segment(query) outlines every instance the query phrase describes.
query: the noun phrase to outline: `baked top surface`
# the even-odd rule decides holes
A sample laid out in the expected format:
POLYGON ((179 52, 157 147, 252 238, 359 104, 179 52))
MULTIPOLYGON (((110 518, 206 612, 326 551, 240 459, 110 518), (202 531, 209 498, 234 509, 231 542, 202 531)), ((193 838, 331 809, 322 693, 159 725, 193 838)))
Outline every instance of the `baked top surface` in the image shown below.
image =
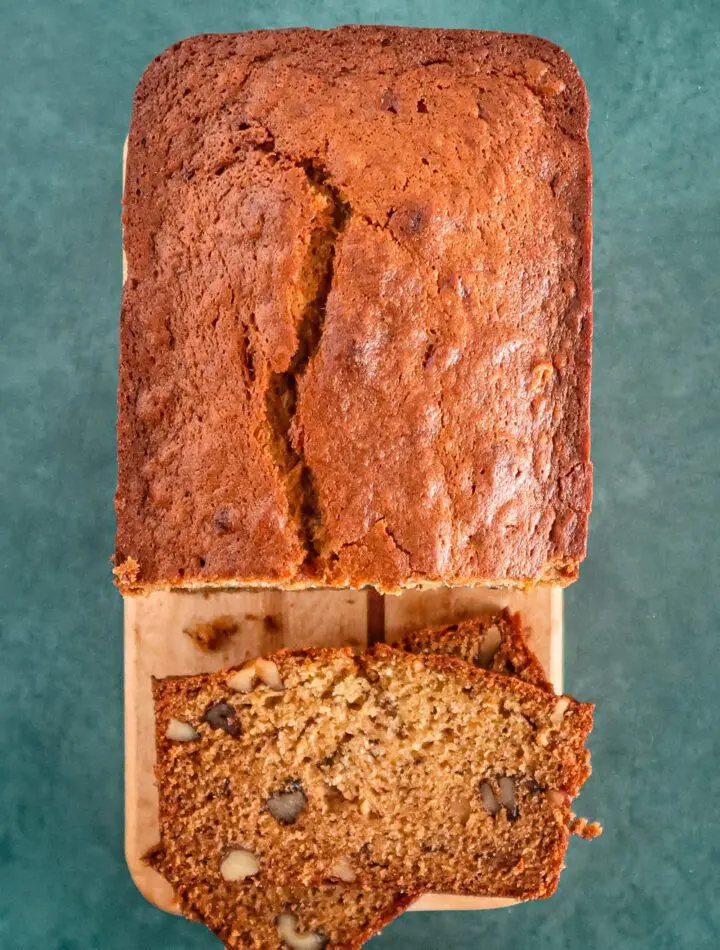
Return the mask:
POLYGON ((591 329, 589 156, 585 89, 569 57, 546 40, 503 34, 361 27, 322 32, 302 30, 194 37, 168 50, 148 67, 137 90, 129 138, 123 229, 128 272, 123 292, 118 436, 119 462, 117 562, 123 588, 224 582, 374 584, 387 590, 418 582, 572 580, 584 555, 591 486, 588 425, 591 329))

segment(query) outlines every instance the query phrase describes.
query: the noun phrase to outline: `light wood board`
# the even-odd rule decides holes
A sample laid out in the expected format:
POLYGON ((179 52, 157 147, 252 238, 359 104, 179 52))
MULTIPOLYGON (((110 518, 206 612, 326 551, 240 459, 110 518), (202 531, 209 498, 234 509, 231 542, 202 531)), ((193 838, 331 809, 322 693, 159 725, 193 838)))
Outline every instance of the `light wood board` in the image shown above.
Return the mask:
MULTIPOLYGON (((178 913, 170 884, 141 860, 144 853, 159 841, 158 802, 153 773, 155 751, 151 677, 214 671, 283 647, 347 645, 357 649, 382 639, 390 644, 411 630, 450 623, 506 606, 521 613, 529 634, 529 643, 542 662, 557 691, 562 692, 562 649, 563 645, 562 590, 546 588, 525 593, 477 588, 442 589, 415 591, 384 598, 373 592, 333 591, 282 592, 278 591, 235 591, 208 593, 163 592, 125 599, 125 715, 126 857, 130 872, 139 890, 150 902, 167 911, 178 913), (223 647, 211 653, 201 651, 184 631, 191 625, 230 615, 239 627, 223 647)), ((507 905, 510 901, 427 894, 413 906, 413 910, 485 909, 507 905)))

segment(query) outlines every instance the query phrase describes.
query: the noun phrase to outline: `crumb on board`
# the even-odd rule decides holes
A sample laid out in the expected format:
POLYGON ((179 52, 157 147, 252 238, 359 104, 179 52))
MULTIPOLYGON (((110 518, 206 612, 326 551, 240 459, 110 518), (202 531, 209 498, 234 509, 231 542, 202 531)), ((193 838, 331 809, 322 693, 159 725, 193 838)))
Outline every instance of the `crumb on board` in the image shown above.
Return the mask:
POLYGON ((238 623, 229 615, 221 615, 209 621, 195 623, 185 628, 184 632, 201 651, 212 652, 221 648, 231 636, 235 634, 239 628, 238 623))
POLYGON ((119 564, 113 568, 113 574, 116 578, 116 582, 121 586, 134 584, 138 579, 140 571, 140 565, 133 557, 127 557, 119 564))
POLYGON ((590 822, 585 818, 578 818, 574 814, 569 828, 570 834, 577 836, 585 840, 592 840, 602 835, 603 831, 602 825, 597 822, 590 822))
POLYGON ((262 621, 264 632, 268 634, 278 633, 281 629, 281 624, 280 619, 272 615, 261 615, 254 613, 245 613, 244 618, 248 621, 262 621))
POLYGON ((279 632, 281 628, 278 619, 270 614, 263 617, 263 627, 265 632, 270 634, 279 632))

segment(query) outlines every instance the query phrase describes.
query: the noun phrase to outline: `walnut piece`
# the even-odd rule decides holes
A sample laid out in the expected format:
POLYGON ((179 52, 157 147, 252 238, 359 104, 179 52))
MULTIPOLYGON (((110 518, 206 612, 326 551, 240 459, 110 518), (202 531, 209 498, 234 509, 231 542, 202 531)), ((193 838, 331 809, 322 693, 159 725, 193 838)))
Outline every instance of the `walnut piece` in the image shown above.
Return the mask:
POLYGON ((258 658, 255 662, 255 667, 257 675, 260 681, 273 690, 280 691, 284 690, 284 685, 279 673, 279 670, 274 662, 263 658, 258 658))
POLYGON ((353 868, 348 857, 343 855, 335 863, 331 869, 329 876, 333 879, 339 880, 350 884, 355 882, 357 878, 357 874, 353 868))
POLYGON ((497 779, 499 794, 498 796, 489 782, 485 781, 480 784, 478 791, 480 799, 489 816, 494 817, 504 808, 510 821, 514 821, 518 817, 517 797, 517 786, 515 780, 508 776, 502 776, 497 779))
POLYGON ((250 851, 243 849, 233 849, 228 851, 220 866, 220 872, 225 881, 234 882, 256 875, 260 869, 260 863, 257 857, 250 851))
POLYGON ((249 663, 240 670, 230 675, 226 681, 228 686, 236 692, 247 693, 252 691, 257 680, 269 688, 276 691, 284 691, 284 685, 279 673, 277 666, 273 661, 262 658, 257 659, 249 663))
POLYGON ((213 729, 220 729, 229 735, 235 737, 240 736, 242 731, 240 723, 237 718, 235 707, 225 701, 220 701, 209 706, 204 715, 205 720, 213 729))
POLYGON ((492 788, 488 782, 482 782, 479 787, 479 793, 482 803, 489 815, 493 816, 497 815, 500 810, 500 805, 496 799, 492 788))
POLYGON ((276 921, 279 936, 282 941, 293 950, 323 950, 327 945, 329 941, 327 936, 320 931, 298 932, 297 927, 297 919, 294 914, 285 912, 279 915, 276 921))
POLYGON ((477 664, 484 669, 489 669, 493 659, 502 641, 502 636, 499 628, 494 624, 486 633, 483 639, 477 658, 477 664))
POLYGON ((500 793, 500 804, 506 809, 509 819, 512 820, 516 818, 518 814, 516 796, 516 784, 513 778, 505 776, 499 778, 498 782, 500 793))
POLYGON ((557 701, 553 711, 550 717, 550 722, 554 725, 560 725, 567 710, 570 704, 570 700, 568 697, 562 696, 557 701))
POLYGON ((307 807, 308 801, 302 785, 299 780, 292 779, 288 781, 282 788, 272 793, 266 802, 264 807, 280 824, 291 825, 295 823, 299 816, 307 807))
POLYGON ((252 691, 257 675, 255 664, 251 664, 232 674, 227 678, 226 682, 229 688, 236 692, 243 693, 248 693, 252 691))
POLYGON ((195 740, 199 738, 199 733, 195 730, 193 726, 186 722, 181 721, 175 718, 170 718, 166 731, 166 737, 172 741, 187 742, 195 740))

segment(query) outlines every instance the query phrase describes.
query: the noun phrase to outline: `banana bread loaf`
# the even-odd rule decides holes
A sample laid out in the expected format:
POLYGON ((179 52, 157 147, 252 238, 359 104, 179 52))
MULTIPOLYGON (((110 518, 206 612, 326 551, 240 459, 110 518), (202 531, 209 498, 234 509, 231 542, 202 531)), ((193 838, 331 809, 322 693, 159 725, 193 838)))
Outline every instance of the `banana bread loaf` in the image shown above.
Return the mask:
POLYGON ((591 318, 588 108, 583 82, 568 55, 546 40, 509 34, 369 27, 198 36, 172 46, 147 68, 136 93, 129 136, 123 218, 127 276, 123 289, 119 399, 116 576, 123 593, 173 587, 234 586, 374 586, 387 591, 424 584, 562 585, 575 579, 585 548, 591 485, 589 418, 591 318))

